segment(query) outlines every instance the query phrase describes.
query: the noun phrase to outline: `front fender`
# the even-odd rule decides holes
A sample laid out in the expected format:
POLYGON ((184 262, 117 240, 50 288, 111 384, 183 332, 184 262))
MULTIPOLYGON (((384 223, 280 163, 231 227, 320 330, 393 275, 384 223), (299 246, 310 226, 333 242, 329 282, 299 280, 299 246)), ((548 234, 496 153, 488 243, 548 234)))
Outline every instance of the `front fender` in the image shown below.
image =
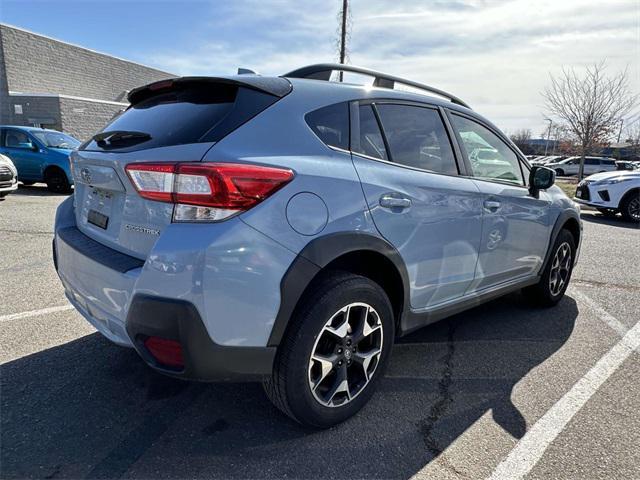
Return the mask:
POLYGON ((542 274, 551 258, 552 248, 556 240, 559 233, 568 221, 575 220, 579 227, 578 241, 576 247, 576 255, 574 261, 574 265, 577 263, 581 246, 583 225, 578 210, 573 208, 568 208, 561 210, 555 221, 546 251, 545 258, 538 275, 542 274))

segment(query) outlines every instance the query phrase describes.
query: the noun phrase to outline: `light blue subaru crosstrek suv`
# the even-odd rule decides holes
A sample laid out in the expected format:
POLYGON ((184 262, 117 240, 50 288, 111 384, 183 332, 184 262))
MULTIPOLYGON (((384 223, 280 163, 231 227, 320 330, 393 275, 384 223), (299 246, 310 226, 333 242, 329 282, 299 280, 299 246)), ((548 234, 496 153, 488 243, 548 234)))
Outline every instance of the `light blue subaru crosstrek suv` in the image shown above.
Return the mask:
POLYGON ((192 380, 262 379, 269 398, 285 413, 302 424, 322 428, 341 422, 364 406, 382 376, 396 337, 520 288, 535 303, 549 307, 562 299, 578 256, 582 230, 578 207, 555 186, 553 170, 530 166, 519 150, 493 125, 452 94, 415 82, 360 68, 333 64, 304 67, 278 78, 248 74, 226 77, 184 77, 157 82, 129 92, 130 107, 71 155, 76 193, 59 206, 55 220, 54 261, 69 300, 108 340, 135 349, 147 364, 165 374, 192 380), (338 70, 373 77, 373 85, 365 86, 330 81, 338 70), (415 93, 393 88, 407 84, 415 93))

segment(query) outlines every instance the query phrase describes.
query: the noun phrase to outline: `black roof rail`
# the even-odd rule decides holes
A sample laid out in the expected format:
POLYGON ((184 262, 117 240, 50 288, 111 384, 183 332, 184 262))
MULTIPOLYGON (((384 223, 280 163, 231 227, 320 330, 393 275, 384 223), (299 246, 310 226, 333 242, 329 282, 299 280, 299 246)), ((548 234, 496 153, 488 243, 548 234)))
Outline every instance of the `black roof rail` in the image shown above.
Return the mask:
POLYGON ((454 103, 470 109, 469 105, 457 97, 439 89, 410 80, 368 69, 344 64, 328 63, 305 66, 288 73, 282 77, 315 79, 328 81, 333 71, 351 72, 374 77, 373 85, 377 87, 393 89, 396 83, 409 86, 435 94, 448 99, 454 103))

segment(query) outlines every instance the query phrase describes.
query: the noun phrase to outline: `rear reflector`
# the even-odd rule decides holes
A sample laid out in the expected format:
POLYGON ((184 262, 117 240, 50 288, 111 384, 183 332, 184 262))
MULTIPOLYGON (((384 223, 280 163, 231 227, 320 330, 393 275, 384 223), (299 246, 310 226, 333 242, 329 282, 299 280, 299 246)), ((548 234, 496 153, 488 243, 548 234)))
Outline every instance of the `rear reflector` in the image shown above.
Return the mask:
POLYGON ((159 364, 171 367, 184 367, 184 363, 181 344, 177 341, 155 337, 149 337, 143 342, 146 348, 159 364))
POLYGON ((174 221, 219 221, 256 205, 291 181, 294 175, 292 171, 287 169, 248 164, 208 163, 134 163, 127 165, 126 170, 135 188, 142 197, 157 201, 173 203, 177 205, 174 211, 174 221))

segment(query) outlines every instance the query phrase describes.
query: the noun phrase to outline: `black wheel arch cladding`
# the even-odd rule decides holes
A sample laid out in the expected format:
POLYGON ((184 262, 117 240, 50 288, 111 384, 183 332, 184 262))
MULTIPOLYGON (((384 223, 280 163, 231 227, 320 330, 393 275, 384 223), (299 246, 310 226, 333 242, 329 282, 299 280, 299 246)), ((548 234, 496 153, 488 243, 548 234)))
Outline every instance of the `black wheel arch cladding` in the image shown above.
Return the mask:
POLYGON ((288 269, 281 282, 281 304, 268 343, 269 347, 279 345, 285 333, 290 319, 294 313, 296 307, 308 288, 321 272, 333 262, 350 254, 365 252, 384 257, 395 269, 402 282, 401 294, 402 298, 395 312, 397 318, 401 318, 403 312, 408 308, 409 290, 409 277, 404 263, 397 250, 390 244, 383 239, 372 234, 352 232, 340 232, 326 235, 312 240, 300 253, 288 269))

